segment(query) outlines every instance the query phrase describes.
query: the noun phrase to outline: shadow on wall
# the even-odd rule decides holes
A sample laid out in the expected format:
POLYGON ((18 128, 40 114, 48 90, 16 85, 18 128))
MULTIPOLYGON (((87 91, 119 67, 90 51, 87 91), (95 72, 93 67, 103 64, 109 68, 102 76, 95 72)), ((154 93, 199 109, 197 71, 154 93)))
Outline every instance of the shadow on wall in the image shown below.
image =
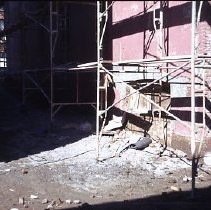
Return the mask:
MULTIPOLYGON (((149 131, 150 128, 152 124, 152 122, 146 121, 148 120, 142 118, 142 117, 134 115, 134 114, 127 112, 126 111, 116 107, 117 106, 113 106, 108 112, 107 118, 107 122, 106 122, 107 124, 109 120, 111 120, 113 115, 120 116, 124 116, 122 115, 126 114, 126 121, 124 126, 126 126, 126 125, 128 122, 144 130, 144 133, 149 131)), ((110 83, 109 87, 108 88, 108 107, 112 105, 115 101, 115 97, 116 97, 114 89, 116 88, 115 85, 116 84, 110 83)))
POLYGON ((196 192, 196 198, 194 199, 190 199, 191 192, 189 191, 180 192, 162 193, 162 195, 158 195, 145 198, 136 199, 132 200, 128 200, 105 203, 90 205, 86 203, 79 207, 71 208, 63 208, 63 210, 121 210, 139 210, 137 209, 146 210, 197 210, 201 209, 205 210, 209 210, 211 207, 210 195, 211 193, 211 187, 207 187, 207 188, 198 189, 196 192))
MULTIPOLYGON (((102 55, 104 60, 112 60, 113 58, 113 46, 112 37, 112 33, 110 33, 112 30, 112 23, 113 15, 112 17, 113 11, 113 7, 109 7, 111 8, 108 11, 108 17, 107 24, 104 37, 103 42, 103 55, 102 55)), ((112 68, 112 65, 108 66, 107 65, 108 69, 110 69, 112 68)))
MULTIPOLYGON (((112 119, 113 115, 125 118, 124 124, 121 129, 127 128, 130 130, 134 131, 143 132, 144 136, 148 135, 150 130, 151 128, 152 130, 153 121, 157 119, 159 116, 158 112, 153 112, 152 110, 148 110, 148 113, 141 113, 141 107, 139 107, 140 111, 140 113, 135 114, 131 112, 129 112, 122 107, 118 107, 118 103, 114 105, 115 99, 116 96, 117 98, 117 103, 119 98, 119 97, 115 90, 115 84, 111 84, 109 87, 108 92, 108 107, 113 106, 108 112, 107 118, 107 122, 112 119)), ((156 85, 156 84, 144 89, 138 92, 142 93, 149 93, 153 95, 154 93, 158 93, 158 91, 160 91, 164 93, 170 93, 170 87, 169 83, 167 83, 163 82, 162 86, 156 85)), ((164 123, 164 134, 163 138, 164 142, 167 142, 167 121, 172 118, 168 116, 167 117, 167 113, 161 112, 161 116, 162 120, 164 123)), ((149 82, 148 80, 138 80, 134 81, 126 82, 129 84, 135 89, 137 89, 149 82)), ((127 102, 125 102, 125 106, 127 106, 127 102)))
MULTIPOLYGON (((112 25, 111 31, 112 39, 116 39, 125 36, 131 35, 137 33, 143 32, 147 30, 152 31, 154 30, 152 19, 153 15, 153 12, 149 12, 145 14, 138 14, 129 18, 120 21, 112 25), (150 22, 148 21, 151 20, 150 22)), ((191 2, 186 2, 178 6, 174 6, 170 8, 166 7, 164 7, 164 20, 163 27, 166 28, 172 27, 180 25, 190 24, 191 22, 191 2)), ((202 10, 202 14, 201 21, 207 21, 210 26, 211 24, 211 17, 210 12, 211 6, 209 2, 204 1, 202 10)))
MULTIPOLYGON (((187 111, 188 110, 179 110, 176 108, 191 108, 191 97, 176 97, 171 99, 171 110, 170 112, 181 119, 181 120, 190 122, 191 120, 191 110, 187 111)), ((196 108, 200 107, 201 109, 203 105, 203 97, 200 96, 195 98, 195 102, 196 108)), ((195 113, 196 117, 196 123, 203 123, 203 115, 202 110, 201 112, 197 112, 195 113)), ((205 100, 205 105, 206 111, 207 113, 211 113, 211 103, 209 99, 207 97, 205 100)), ((205 114, 205 118, 207 127, 210 129, 211 127, 211 120, 209 115, 205 114)))
POLYGON ((153 120, 152 115, 153 114, 147 114, 144 116, 138 116, 133 114, 120 109, 116 107, 112 107, 109 112, 110 114, 109 116, 115 115, 116 116, 121 116, 125 115, 126 120, 125 121, 123 127, 124 129, 126 125, 127 127, 127 123, 129 123, 139 128, 140 128, 140 133, 141 131, 142 130, 144 134, 148 132, 152 125, 153 120))

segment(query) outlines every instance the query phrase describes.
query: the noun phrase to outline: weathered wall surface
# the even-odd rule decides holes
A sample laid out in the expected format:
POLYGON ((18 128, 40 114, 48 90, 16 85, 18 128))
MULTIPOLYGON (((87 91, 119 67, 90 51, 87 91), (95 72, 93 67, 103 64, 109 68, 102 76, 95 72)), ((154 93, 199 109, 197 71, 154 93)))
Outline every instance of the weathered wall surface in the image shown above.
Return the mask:
MULTIPOLYGON (((149 1, 127 1, 121 2, 116 1, 112 8, 112 25, 110 29, 110 36, 112 43, 112 56, 114 61, 119 61, 140 59, 147 58, 158 58, 161 56, 168 56, 191 55, 191 10, 192 6, 190 1, 166 1, 163 7, 163 28, 162 33, 163 47, 163 51, 160 50, 159 45, 160 41, 158 31, 155 32, 153 24, 153 2, 149 1)), ((162 99, 161 105, 164 107, 169 107, 169 110, 184 121, 190 124, 190 113, 191 108, 190 99, 190 68, 185 68, 169 76, 167 80, 162 80, 168 82, 169 86, 170 96, 162 99)), ((211 27, 210 2, 204 2, 202 9, 202 13, 198 33, 198 52, 201 54, 210 54, 211 38, 211 27)), ((189 139, 191 130, 175 120, 171 120, 167 127, 170 142, 174 139, 189 139)), ((165 138, 165 134, 160 131, 163 124, 164 127, 166 120, 163 116, 161 124, 158 118, 151 116, 149 122, 153 122, 149 130, 155 137, 157 136, 162 139, 165 138)), ((134 99, 130 98, 125 102, 121 102, 118 106, 119 109, 126 110, 134 105, 134 99)), ((117 82, 116 98, 120 98, 126 94, 127 90, 117 82)), ((129 78, 128 74, 119 73, 124 81, 143 79, 143 73, 138 73, 135 77, 137 78, 129 78)), ((199 96, 197 107, 196 120, 198 123, 202 123, 201 114, 201 100, 199 96)), ((139 104, 139 111, 148 108, 149 110, 154 108, 149 105, 144 104, 144 99, 139 104)), ((206 76, 209 84, 210 75, 206 71, 206 76)), ((199 131, 197 136, 201 136, 201 131, 199 131)), ((160 5, 160 0, 157 4, 158 9, 160 5)), ((153 79, 153 75, 147 77, 153 79)), ((181 65, 185 63, 175 63, 181 65)), ((133 67, 135 71, 138 68, 133 67)), ((158 73, 155 78, 158 78, 158 73)))

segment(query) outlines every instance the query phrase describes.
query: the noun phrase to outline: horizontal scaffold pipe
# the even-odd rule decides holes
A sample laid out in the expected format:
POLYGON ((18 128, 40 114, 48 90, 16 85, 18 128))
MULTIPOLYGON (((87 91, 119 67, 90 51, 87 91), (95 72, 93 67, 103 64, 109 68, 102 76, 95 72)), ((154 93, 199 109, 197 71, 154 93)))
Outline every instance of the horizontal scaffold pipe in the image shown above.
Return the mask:
MULTIPOLYGON (((191 59, 191 55, 179 55, 177 56, 167 56, 159 58, 152 58, 129 60, 121 61, 117 62, 113 62, 113 65, 129 64, 133 64, 148 63, 156 63, 158 62, 167 63, 172 61, 177 62, 182 62, 187 61, 191 59)), ((211 59, 211 55, 205 55, 199 54, 196 59, 196 61, 201 59, 202 58, 206 58, 211 59)))
MULTIPOLYGON (((101 70, 102 68, 105 72, 114 77, 117 77, 119 79, 119 83, 120 82, 126 86, 127 86, 132 89, 134 89, 135 90, 131 93, 120 99, 114 103, 106 109, 104 111, 100 111, 99 115, 101 115, 105 113, 117 104, 123 100, 138 92, 143 89, 157 82, 163 78, 167 77, 168 76, 173 73, 189 64, 190 63, 189 61, 187 62, 181 66, 176 68, 176 69, 170 72, 148 84, 138 89, 135 89, 131 86, 127 84, 127 83, 120 79, 109 71, 104 67, 101 64, 101 70)), ((186 123, 179 118, 174 115, 160 106, 150 99, 145 96, 145 95, 140 93, 140 95, 154 105, 162 111, 164 112, 176 120, 178 120, 182 124, 190 128, 190 125, 186 123)))

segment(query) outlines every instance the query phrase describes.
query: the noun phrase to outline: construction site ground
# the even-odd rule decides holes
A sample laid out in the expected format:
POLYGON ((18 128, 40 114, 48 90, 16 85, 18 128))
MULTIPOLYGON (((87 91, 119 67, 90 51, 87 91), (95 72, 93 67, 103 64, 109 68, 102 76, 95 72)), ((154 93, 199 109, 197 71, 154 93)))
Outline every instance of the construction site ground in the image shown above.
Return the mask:
POLYGON ((143 150, 128 149, 118 154, 127 143, 135 142, 140 138, 140 134, 127 131, 120 132, 113 137, 107 136, 102 136, 99 146, 99 158, 97 162, 98 152, 98 142, 95 133, 95 117, 94 112, 88 114, 84 111, 77 112, 75 108, 68 112, 61 112, 56 115, 53 125, 49 123, 49 111, 36 107, 23 109, 18 100, 7 94, 0 92, 2 104, 0 114, 0 197, 0 210, 15 209, 21 210, 26 209, 34 210, 55 209, 109 209, 113 210, 122 209, 167 210, 184 209, 211 209, 211 203, 211 168, 200 162, 196 182, 195 198, 191 197, 191 162, 187 157, 184 152, 168 148, 160 155, 163 148, 159 141, 154 140, 149 146, 143 150))

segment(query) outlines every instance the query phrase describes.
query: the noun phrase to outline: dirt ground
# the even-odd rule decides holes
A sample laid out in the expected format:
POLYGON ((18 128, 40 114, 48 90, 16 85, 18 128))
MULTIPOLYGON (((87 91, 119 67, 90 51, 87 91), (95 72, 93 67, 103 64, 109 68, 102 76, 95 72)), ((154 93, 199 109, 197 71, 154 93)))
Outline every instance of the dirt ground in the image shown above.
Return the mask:
POLYGON ((141 135, 128 132, 123 132, 113 137, 103 136, 99 145, 99 158, 97 162, 98 150, 98 142, 94 132, 95 122, 94 115, 83 112, 70 111, 69 113, 63 112, 57 115, 53 125, 49 123, 49 116, 46 110, 35 108, 23 109, 13 97, 3 95, 1 101, 7 101, 2 104, 0 115, 0 210, 15 209, 21 210, 26 209, 34 210, 55 209, 140 209, 148 210, 203 209, 210 209, 211 205, 211 168, 201 163, 198 169, 196 180, 196 190, 194 200, 191 195, 191 163, 183 152, 169 148, 159 155, 163 145, 154 139, 151 145, 143 150, 128 149, 119 155, 119 151, 129 142, 136 142, 141 135))

